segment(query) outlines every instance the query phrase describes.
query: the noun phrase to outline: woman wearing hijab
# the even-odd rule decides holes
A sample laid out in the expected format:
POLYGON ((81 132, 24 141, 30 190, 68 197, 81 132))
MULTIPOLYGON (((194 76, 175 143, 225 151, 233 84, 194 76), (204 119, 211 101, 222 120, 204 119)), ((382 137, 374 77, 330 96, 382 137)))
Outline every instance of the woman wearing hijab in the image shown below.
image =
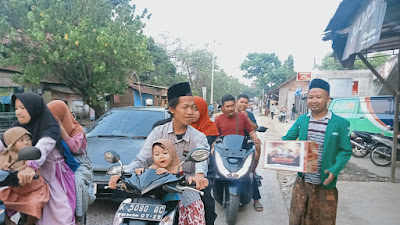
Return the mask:
MULTIPOLYGON (((196 107, 194 111, 194 117, 192 121, 191 126, 206 135, 210 148, 214 142, 219 135, 218 130, 214 123, 210 119, 208 113, 208 107, 206 102, 203 98, 198 96, 193 96, 196 107)), ((205 207, 206 221, 207 225, 213 224, 217 216, 215 212, 215 202, 211 194, 212 186, 212 182, 209 181, 209 186, 203 190, 204 194, 202 198, 205 207)), ((213 156, 214 155, 210 155, 209 160, 207 177, 212 179, 215 175, 215 160, 213 156)))
POLYGON ((95 196, 92 184, 93 182, 92 167, 92 163, 90 155, 86 150, 87 146, 87 141, 82 126, 76 121, 65 102, 58 100, 54 100, 46 104, 54 117, 57 121, 60 127, 61 135, 62 139, 68 147, 74 158, 78 161, 79 164, 75 172, 76 206, 75 214, 79 220, 83 217, 87 210, 89 205, 95 201, 95 196))
POLYGON ((214 123, 210 119, 208 113, 208 107, 206 102, 203 98, 198 96, 194 96, 194 101, 197 108, 196 110, 195 108, 195 115, 191 125, 193 127, 206 135, 208 141, 210 146, 212 146, 212 144, 219 135, 217 128, 214 123))
MULTIPOLYGON (((61 141, 60 128, 57 122, 44 102, 41 96, 34 93, 24 93, 12 95, 12 102, 15 108, 15 114, 18 120, 12 125, 23 127, 29 131, 32 135, 32 144, 41 150, 41 159, 28 161, 25 169, 18 172, 19 181, 22 186, 31 182, 36 170, 40 168, 41 173, 44 179, 49 186, 50 196, 48 203, 43 207, 43 215, 37 224, 47 224, 51 225, 58 224, 75 224, 74 212, 75 210, 75 189, 74 174, 64 161, 64 158, 61 146, 61 141)), ((0 153, 3 152, 6 146, 3 141, 0 144, 0 153)))

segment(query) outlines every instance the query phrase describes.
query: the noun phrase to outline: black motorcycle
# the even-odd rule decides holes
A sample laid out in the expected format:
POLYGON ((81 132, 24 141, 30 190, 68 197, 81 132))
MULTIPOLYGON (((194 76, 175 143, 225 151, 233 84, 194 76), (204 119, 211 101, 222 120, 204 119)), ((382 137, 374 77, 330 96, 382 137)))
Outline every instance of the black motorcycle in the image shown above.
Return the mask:
MULTIPOLYGON (((117 189, 126 193, 127 197, 120 205, 114 217, 112 225, 151 224, 158 224, 169 225, 178 224, 179 219, 178 214, 178 200, 173 194, 179 193, 188 190, 197 192, 202 195, 205 193, 189 186, 185 180, 185 176, 179 173, 175 174, 168 173, 157 175, 155 169, 147 169, 140 175, 133 174, 129 178, 123 171, 121 162, 118 154, 113 151, 108 151, 104 153, 104 157, 108 162, 113 163, 119 162, 121 166, 121 177, 117 185, 117 189), (166 195, 170 192, 173 195, 166 195)), ((179 164, 179 166, 188 161, 195 162, 200 162, 206 160, 209 155, 209 149, 195 149, 189 152, 187 160, 179 164)))
MULTIPOLYGON (((388 166, 391 164, 392 152, 393 139, 394 138, 381 135, 376 135, 372 136, 372 138, 375 143, 375 148, 371 151, 370 156, 371 161, 376 165, 379 166, 388 166)), ((396 161, 400 161, 400 141, 398 138, 397 150, 396 161)))
MULTIPOLYGON (((0 171, 0 187, 13 186, 18 186, 19 184, 18 175, 17 177, 18 171, 8 170, 9 171, 1 170, 0 171)), ((40 158, 41 154, 40 149, 37 148, 32 146, 28 146, 30 147, 25 147, 20 150, 16 162, 26 160, 36 160, 40 158)), ((5 204, 0 199, 0 225, 5 225, 6 212, 5 209, 5 204)), ((21 214, 21 218, 19 222, 19 223, 23 224, 24 223, 26 219, 26 215, 21 214)), ((37 179, 40 177, 36 174, 33 179, 37 179)), ((14 163, 10 165, 10 167, 15 163, 14 161, 14 163)))
POLYGON ((364 131, 353 131, 350 138, 350 141, 352 145, 353 149, 353 153, 352 155, 357 158, 362 158, 368 155, 375 147, 375 143, 373 139, 372 140, 372 136, 376 135, 380 135, 378 134, 372 133, 364 131))
MULTIPOLYGON (((218 175, 215 179, 213 187, 214 199, 226 209, 226 222, 230 225, 235 225, 239 208, 239 207, 247 204, 252 200, 253 192, 253 188, 252 184, 255 177, 251 170, 254 166, 255 148, 251 140, 246 141, 244 136, 238 135, 227 135, 227 136, 218 138, 214 147, 214 151, 216 166, 218 171, 218 175)), ((257 131, 264 132, 268 129, 264 127, 259 127, 257 131)))

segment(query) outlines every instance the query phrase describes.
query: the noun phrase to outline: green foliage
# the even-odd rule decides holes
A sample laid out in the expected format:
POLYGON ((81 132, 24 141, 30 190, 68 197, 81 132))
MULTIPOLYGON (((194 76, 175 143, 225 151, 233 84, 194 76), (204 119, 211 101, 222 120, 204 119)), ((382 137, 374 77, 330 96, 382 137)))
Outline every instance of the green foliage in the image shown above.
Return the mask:
POLYGON ((273 53, 251 53, 247 55, 247 57, 242 63, 240 69, 246 71, 244 78, 256 78, 255 83, 260 87, 268 91, 279 85, 285 81, 289 78, 295 75, 294 66, 294 61, 293 56, 289 55, 288 59, 284 63, 283 65, 276 55, 273 53))
POLYGON ((246 90, 248 90, 248 87, 241 83, 240 82, 237 78, 234 78, 228 75, 222 70, 217 72, 216 72, 214 76, 214 101, 215 101, 219 103, 221 98, 225 95, 227 94, 231 94, 236 97, 238 95, 246 90))
POLYGON ((170 86, 176 83, 187 81, 187 77, 182 74, 177 74, 177 70, 175 65, 171 62, 165 50, 154 41, 153 38, 149 38, 148 43, 148 49, 152 57, 152 63, 154 67, 151 71, 144 73, 140 74, 141 81, 144 83, 163 86, 170 86))
POLYGON ((104 97, 111 93, 123 93, 127 85, 126 81, 135 71, 138 75, 152 68, 150 61, 151 57, 147 50, 147 39, 142 32, 144 25, 143 20, 150 17, 145 10, 140 16, 135 14, 135 6, 128 5, 129 1, 119 0, 110 1, 106 0, 9 0, 0 2, 0 51, 4 57, 0 57, 0 66, 16 65, 22 74, 18 79, 18 83, 39 83, 42 78, 48 76, 55 77, 64 83, 76 93, 82 95, 86 103, 97 109, 104 104, 104 97))
MULTIPOLYGON (((340 64, 332 55, 332 53, 328 53, 324 58, 322 61, 321 65, 318 65, 317 68, 321 70, 346 70, 346 68, 343 68, 340 64)), ((379 53, 378 53, 373 56, 367 59, 375 69, 377 67, 381 65, 386 61, 388 60, 390 56, 385 54, 379 53)), ((361 70, 368 69, 364 63, 357 57, 356 58, 354 62, 354 66, 353 69, 356 70, 361 70)))

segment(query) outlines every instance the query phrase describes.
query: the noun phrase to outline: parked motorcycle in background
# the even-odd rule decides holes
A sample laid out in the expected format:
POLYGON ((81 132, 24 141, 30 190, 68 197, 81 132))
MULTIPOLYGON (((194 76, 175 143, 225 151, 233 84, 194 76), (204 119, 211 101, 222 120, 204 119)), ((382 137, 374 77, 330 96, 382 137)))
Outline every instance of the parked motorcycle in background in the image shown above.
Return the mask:
MULTIPOLYGON (((124 172, 122 163, 118 154, 113 151, 108 151, 104 153, 104 158, 111 163, 119 163, 121 166, 121 176, 120 180, 117 184, 117 189, 126 193, 129 197, 124 200, 120 205, 116 213, 112 225, 150 224, 171 225, 178 224, 179 219, 178 214, 178 199, 165 196, 169 193, 181 193, 184 191, 195 191, 202 195, 205 193, 187 185, 185 181, 185 176, 178 173, 177 174, 165 173, 157 176, 155 169, 147 169, 140 175, 134 174, 128 178, 127 174, 124 172)), ((194 149, 188 153, 187 160, 180 163, 178 168, 184 163, 188 161, 199 162, 206 160, 210 154, 208 149, 194 149)))
POLYGON ((352 145, 353 149, 353 153, 352 155, 357 158, 362 158, 366 156, 375 148, 375 144, 371 137, 374 135, 380 135, 378 134, 372 133, 364 131, 353 131, 350 138, 350 141, 352 145))
MULTIPOLYGON (((388 137, 381 135, 374 135, 373 134, 372 139, 375 143, 375 147, 370 154, 370 158, 373 163, 378 166, 389 166, 391 163, 392 151, 393 139, 392 137, 388 137)), ((400 144, 398 141, 397 148, 397 154, 396 161, 400 161, 400 144)))

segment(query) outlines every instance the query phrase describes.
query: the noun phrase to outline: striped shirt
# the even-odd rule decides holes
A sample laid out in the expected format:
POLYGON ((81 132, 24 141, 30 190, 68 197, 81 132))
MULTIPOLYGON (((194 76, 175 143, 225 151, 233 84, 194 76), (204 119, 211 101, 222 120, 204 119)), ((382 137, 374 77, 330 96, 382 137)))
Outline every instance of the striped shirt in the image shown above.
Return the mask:
POLYGON ((320 178, 321 170, 321 165, 323 152, 325 133, 328 123, 332 116, 332 114, 329 110, 325 117, 322 118, 318 120, 314 119, 314 118, 310 112, 308 115, 310 118, 307 134, 307 140, 310 141, 314 141, 318 143, 318 172, 316 173, 304 173, 304 178, 306 183, 307 182, 313 184, 321 184, 321 176, 320 178))

